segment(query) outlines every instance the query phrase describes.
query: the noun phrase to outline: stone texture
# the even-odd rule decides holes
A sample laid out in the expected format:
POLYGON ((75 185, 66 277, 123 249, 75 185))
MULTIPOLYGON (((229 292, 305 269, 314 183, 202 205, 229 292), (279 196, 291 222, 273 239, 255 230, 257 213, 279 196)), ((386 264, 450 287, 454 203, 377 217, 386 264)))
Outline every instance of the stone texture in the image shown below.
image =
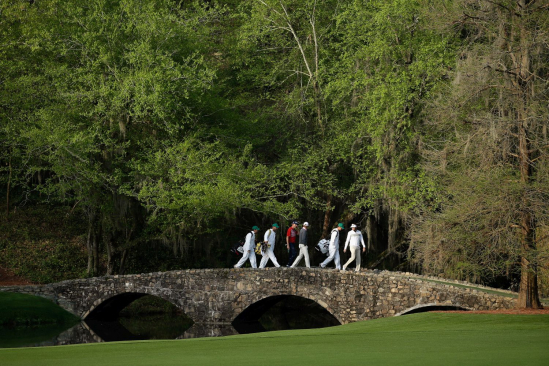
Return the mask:
MULTIPOLYGON (((122 295, 132 301, 130 294, 147 294, 157 296, 173 303, 199 324, 229 324, 249 306, 270 296, 285 295, 299 296, 315 301, 337 318, 343 324, 356 321, 397 315, 421 306, 445 305, 477 310, 490 310, 514 308, 516 299, 482 291, 483 287, 461 282, 455 284, 473 286, 477 288, 466 288, 454 286, 446 280, 435 279, 446 283, 435 282, 432 278, 407 273, 370 271, 353 273, 322 269, 294 269, 268 268, 264 269, 203 269, 150 273, 146 274, 102 277, 66 281, 45 285, 0 287, 0 291, 24 293, 47 298, 79 317, 85 318, 95 309, 116 296, 122 295)), ((509 291, 496 290, 505 293, 509 291)))

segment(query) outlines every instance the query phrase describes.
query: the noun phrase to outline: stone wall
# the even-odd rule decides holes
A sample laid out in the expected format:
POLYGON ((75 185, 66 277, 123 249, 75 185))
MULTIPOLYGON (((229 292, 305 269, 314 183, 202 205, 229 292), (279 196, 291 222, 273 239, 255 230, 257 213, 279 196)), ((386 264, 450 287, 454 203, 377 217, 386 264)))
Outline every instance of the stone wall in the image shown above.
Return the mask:
POLYGON ((0 291, 22 292, 48 298, 69 311, 83 318, 109 304, 113 312, 126 305, 123 301, 131 301, 130 294, 138 293, 158 296, 175 304, 197 323, 230 323, 247 308, 257 302, 270 296, 285 295, 299 296, 315 301, 333 315, 343 324, 356 321, 397 315, 415 307, 426 305, 449 305, 474 310, 490 310, 511 308, 515 306, 515 301, 510 292, 500 291, 503 295, 486 292, 487 288, 469 288, 476 285, 460 283, 438 283, 447 280, 429 278, 410 274, 393 272, 363 271, 359 273, 322 269, 305 269, 268 268, 264 269, 210 269, 175 271, 123 276, 113 276, 74 280, 39 286, 1 287, 0 291))

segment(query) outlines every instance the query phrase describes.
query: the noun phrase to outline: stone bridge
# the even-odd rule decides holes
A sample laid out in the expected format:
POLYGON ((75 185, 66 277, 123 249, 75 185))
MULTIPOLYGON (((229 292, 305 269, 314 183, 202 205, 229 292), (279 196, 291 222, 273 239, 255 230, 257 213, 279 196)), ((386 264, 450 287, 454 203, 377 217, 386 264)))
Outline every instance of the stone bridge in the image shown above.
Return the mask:
POLYGON ((197 324, 230 324, 239 319, 250 322, 257 321, 266 310, 285 297, 296 296, 314 301, 337 319, 341 324, 420 311, 430 308, 447 308, 471 310, 484 310, 507 309, 515 306, 515 294, 509 291, 492 289, 462 282, 456 282, 406 273, 382 271, 342 272, 335 270, 298 268, 294 269, 278 268, 261 269, 198 269, 118 276, 111 276, 72 280, 43 285, 0 287, 0 291, 18 292, 45 297, 72 313, 84 319, 104 319, 117 316, 119 311, 137 298, 147 295, 153 295, 171 302, 183 311, 197 324))

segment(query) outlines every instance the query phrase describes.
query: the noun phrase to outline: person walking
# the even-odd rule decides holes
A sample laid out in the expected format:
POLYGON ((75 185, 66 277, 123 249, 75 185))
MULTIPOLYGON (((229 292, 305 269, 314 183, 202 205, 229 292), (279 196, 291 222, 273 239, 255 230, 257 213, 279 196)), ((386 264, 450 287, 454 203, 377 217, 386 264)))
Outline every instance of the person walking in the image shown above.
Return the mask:
POLYGON ((335 268, 339 270, 341 269, 339 251, 339 237, 340 231, 344 229, 343 223, 339 223, 336 228, 332 229, 329 248, 329 255, 324 262, 319 265, 323 268, 326 268, 327 264, 334 260, 335 268))
POLYGON ((353 224, 351 226, 352 230, 347 234, 347 238, 345 243, 344 252, 345 254, 348 245, 351 253, 351 257, 343 266, 343 271, 346 271, 346 268, 356 259, 355 273, 360 271, 361 261, 360 245, 362 244, 362 251, 365 252, 366 248, 362 234, 358 229, 357 231, 357 225, 353 224))
POLYGON ((297 266, 303 257, 305 258, 305 263, 307 268, 310 268, 310 264, 309 257, 307 241, 308 231, 308 226, 309 226, 308 222, 305 222, 299 234, 299 251, 300 249, 299 255, 295 260, 291 266, 292 268, 297 266))
POLYGON ((268 261, 270 258, 275 267, 280 267, 274 254, 275 241, 276 237, 276 231, 279 227, 278 223, 274 223, 270 229, 266 231, 264 237, 264 241, 268 246, 264 252, 262 249, 262 257, 259 268, 265 268, 268 261))
POLYGON ((252 268, 257 268, 256 259, 256 255, 254 251, 255 247, 255 234, 260 230, 258 226, 253 226, 251 231, 246 235, 244 247, 243 246, 244 252, 242 257, 239 261, 233 268, 239 268, 249 259, 252 268))
POLYGON ((289 258, 288 263, 286 267, 290 267, 293 263, 297 256, 296 243, 296 239, 298 235, 297 229, 298 221, 293 221, 291 226, 287 231, 286 240, 287 248, 289 252, 289 258))

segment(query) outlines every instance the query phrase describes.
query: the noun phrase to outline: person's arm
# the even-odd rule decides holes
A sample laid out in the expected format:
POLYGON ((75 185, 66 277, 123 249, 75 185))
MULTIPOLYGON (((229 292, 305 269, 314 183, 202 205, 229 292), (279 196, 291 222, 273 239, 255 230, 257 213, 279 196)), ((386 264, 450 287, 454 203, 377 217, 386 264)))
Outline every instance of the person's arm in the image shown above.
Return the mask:
POLYGON ((366 248, 364 240, 362 233, 360 233, 360 239, 363 247, 363 251, 364 253, 366 248))
POLYGON ((292 235, 289 233, 291 233, 291 229, 290 227, 287 231, 286 238, 286 242, 288 250, 289 248, 289 238, 290 236, 288 235, 292 235))
POLYGON ((335 245, 335 241, 337 237, 338 234, 337 229, 335 230, 333 230, 331 234, 330 245, 335 245))
POLYGON ((347 236, 344 248, 344 253, 345 253, 348 246, 349 245, 352 231, 350 231, 347 235, 347 236))
POLYGON ((271 230, 272 229, 270 229, 266 231, 264 237, 264 242, 268 243, 271 230))

